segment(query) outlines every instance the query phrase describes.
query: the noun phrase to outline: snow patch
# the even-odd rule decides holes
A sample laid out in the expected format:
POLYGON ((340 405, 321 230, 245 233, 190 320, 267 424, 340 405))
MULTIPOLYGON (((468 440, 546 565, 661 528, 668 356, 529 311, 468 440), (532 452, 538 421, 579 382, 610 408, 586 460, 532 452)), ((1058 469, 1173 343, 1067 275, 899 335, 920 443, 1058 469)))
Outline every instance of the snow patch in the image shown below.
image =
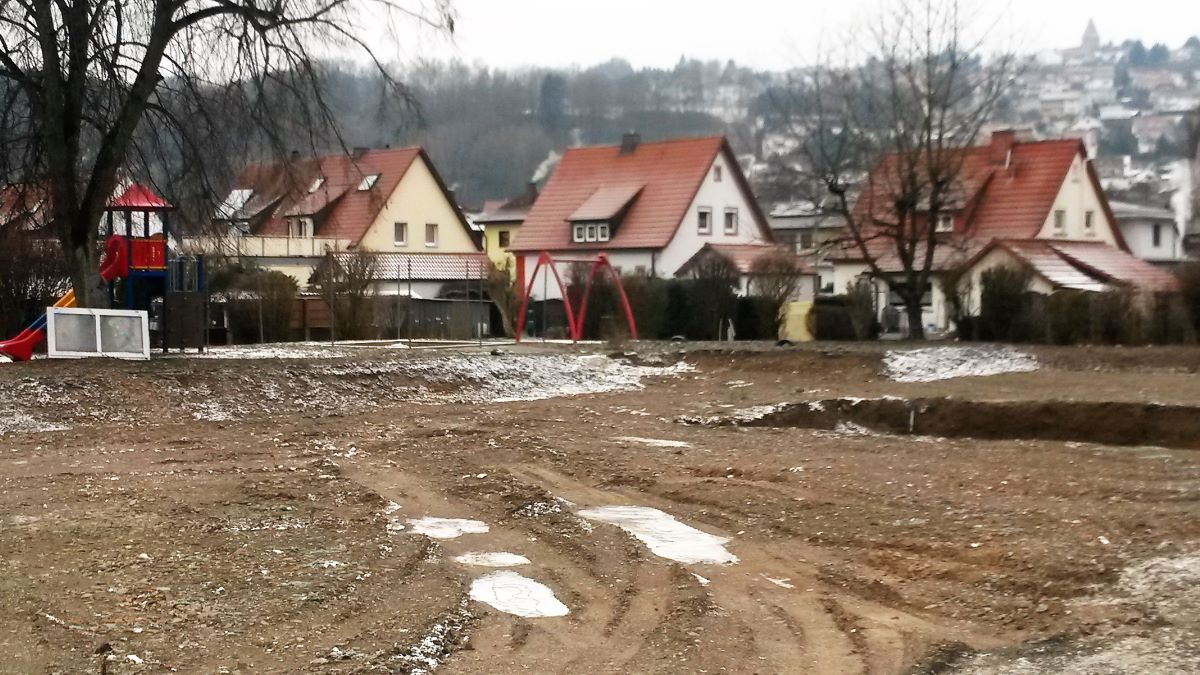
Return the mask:
POLYGON ((585 518, 616 525, 646 544, 655 555, 684 563, 703 563, 726 564, 736 563, 739 559, 724 548, 729 539, 704 532, 679 522, 671 515, 654 508, 637 506, 608 506, 581 510, 577 514, 585 518))
POLYGON ((691 448, 690 443, 683 441, 664 439, 647 438, 630 436, 616 437, 612 440, 620 442, 637 443, 654 447, 669 448, 691 448))
POLYGON ((569 614, 569 609, 557 599, 549 587, 512 571, 499 571, 478 578, 473 581, 470 590, 471 599, 485 603, 500 611, 522 617, 530 618, 563 616, 569 614))
POLYGON ((906 350, 891 350, 886 353, 883 360, 883 371, 888 378, 900 382, 928 382, 961 377, 974 377, 1019 372, 1030 372, 1038 370, 1039 365, 1035 357, 1011 347, 934 347, 906 350))
POLYGON ((521 555, 505 552, 470 552, 455 557, 454 560, 462 564, 489 567, 509 567, 530 564, 530 560, 521 555))
POLYGON ((407 521, 413 533, 420 534, 437 539, 451 539, 459 537, 465 534, 480 534, 489 532, 489 527, 486 523, 477 520, 449 518, 426 517, 417 519, 411 519, 407 521))

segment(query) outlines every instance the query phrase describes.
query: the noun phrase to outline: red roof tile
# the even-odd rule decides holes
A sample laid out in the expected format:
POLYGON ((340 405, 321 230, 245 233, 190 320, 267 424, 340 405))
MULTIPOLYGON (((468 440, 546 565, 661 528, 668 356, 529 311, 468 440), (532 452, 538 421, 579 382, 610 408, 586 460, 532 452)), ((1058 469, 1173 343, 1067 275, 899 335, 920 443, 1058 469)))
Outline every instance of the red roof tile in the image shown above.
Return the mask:
MULTIPOLYGON (((1076 139, 1013 143, 1005 146, 993 136, 993 143, 956 150, 963 153, 957 184, 951 189, 956 231, 948 239, 966 243, 957 247, 970 255, 994 239, 1033 239, 1039 234, 1076 157, 1087 156, 1082 142, 1076 139), (1002 151, 1011 146, 1011 155, 1002 151)), ((885 155, 877 164, 855 206, 855 214, 864 221, 874 204, 885 204, 892 191, 889 186, 895 177, 896 155, 885 155)), ((895 256, 895 244, 889 236, 878 236, 868 241, 868 253, 878 261, 899 266, 895 256)), ((1101 202, 1119 249, 1127 249, 1109 209, 1093 167, 1086 163, 1087 178, 1101 197, 1101 202)), ((945 241, 935 252, 934 269, 942 269, 964 259, 958 252, 941 253, 945 241)), ((848 247, 835 257, 845 260, 857 260, 863 257, 857 247, 848 247)), ((881 206, 878 218, 887 219, 881 206)))
MULTIPOLYGON (((281 236, 288 233, 286 218, 290 215, 323 215, 317 219, 315 236, 360 241, 401 180, 418 157, 424 161, 454 209, 458 210, 428 157, 420 147, 391 149, 369 150, 353 157, 343 154, 330 155, 284 163, 251 165, 245 168, 233 186, 233 190, 250 189, 254 192, 248 201, 225 220, 253 220, 266 213, 265 218, 254 234, 281 236), (376 174, 380 175, 374 186, 366 191, 358 189, 364 178, 376 174), (309 188, 319 177, 324 179, 317 191, 309 194, 309 188)), ((465 229, 467 221, 458 213, 465 229)))
POLYGON ((644 187, 641 183, 633 185, 605 185, 596 189, 567 219, 572 222, 607 221, 614 219, 628 208, 644 187))
POLYGON ((622 154, 618 145, 567 149, 516 236, 511 249, 526 251, 571 249, 575 247, 593 249, 661 248, 670 242, 718 153, 725 152, 729 159, 729 170, 747 193, 753 206, 757 205, 724 137, 704 137, 638 144, 632 152, 622 154), (570 219, 603 188, 605 201, 639 185, 643 187, 608 242, 572 245, 570 219))

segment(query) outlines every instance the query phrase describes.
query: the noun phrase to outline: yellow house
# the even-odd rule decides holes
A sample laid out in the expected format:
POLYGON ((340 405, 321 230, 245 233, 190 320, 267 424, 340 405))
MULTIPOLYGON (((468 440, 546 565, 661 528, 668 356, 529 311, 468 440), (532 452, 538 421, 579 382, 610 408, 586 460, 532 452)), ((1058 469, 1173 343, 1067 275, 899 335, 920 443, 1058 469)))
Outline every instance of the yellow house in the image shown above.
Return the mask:
MULTIPOLYGON (((477 259, 479 249, 466 220, 423 148, 356 149, 352 154, 340 154, 248 166, 238 178, 214 220, 229 227, 230 237, 189 239, 184 245, 195 250, 220 250, 228 255, 250 259, 265 268, 281 271, 295 278, 302 290, 309 285, 311 274, 323 257, 330 253, 359 250, 395 254, 464 256, 464 260, 477 259)), ((442 265, 438 268, 452 269, 454 265, 442 265)))
POLYGON ((530 209, 538 197, 538 190, 536 182, 530 182, 523 194, 508 200, 486 205, 483 212, 473 220, 484 228, 484 249, 489 259, 497 266, 506 267, 515 275, 515 256, 509 251, 510 245, 530 209))

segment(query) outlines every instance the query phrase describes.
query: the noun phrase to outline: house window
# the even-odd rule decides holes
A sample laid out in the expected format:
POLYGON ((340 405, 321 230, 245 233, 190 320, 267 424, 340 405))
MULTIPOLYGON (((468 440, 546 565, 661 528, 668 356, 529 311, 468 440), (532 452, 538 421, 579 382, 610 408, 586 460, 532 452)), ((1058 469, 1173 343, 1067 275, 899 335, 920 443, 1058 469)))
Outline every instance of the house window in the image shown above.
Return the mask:
POLYGON ((596 241, 597 236, 596 225, 594 224, 590 224, 586 226, 586 242, 592 242, 596 241))
POLYGON ((1153 225, 1152 234, 1152 246, 1156 248, 1161 247, 1161 224, 1157 223, 1153 225))
POLYGON ((508 247, 510 244, 510 232, 506 230, 498 232, 498 246, 503 249, 508 247))
POLYGON ((320 189, 323 185, 326 180, 322 177, 318 176, 311 184, 308 190, 309 193, 314 193, 320 189))
POLYGON ((434 223, 427 223, 425 227, 425 245, 428 247, 434 247, 438 245, 438 225, 434 223))
POLYGON ((1066 211, 1061 209, 1054 211, 1054 230, 1059 233, 1065 232, 1066 220, 1066 211))
POLYGON ((940 214, 938 218, 937 224, 935 231, 940 233, 953 232, 953 214, 940 214))
POLYGON ((364 177, 357 187, 357 191, 366 191, 372 189, 376 184, 381 174, 371 174, 364 177))
POLYGON ((813 236, 813 232, 810 230, 804 230, 799 233, 799 249, 804 250, 811 249, 814 243, 813 236))
POLYGON ((308 238, 312 236, 312 220, 309 218, 295 218, 289 220, 289 233, 292 238, 308 238))
POLYGON ((1085 212, 1085 220, 1084 224, 1086 229, 1090 231, 1094 226, 1094 212, 1089 210, 1085 212))
POLYGON ((580 224, 576 224, 573 228, 573 241, 577 243, 582 243, 585 239, 586 226, 580 224))
POLYGON ((396 222, 394 225, 394 246, 407 246, 407 223, 403 222, 396 222))
POLYGON ((601 242, 608 242, 610 237, 609 224, 605 223, 597 225, 597 240, 601 242))
POLYGON ((736 208, 725 209, 724 232, 727 235, 736 235, 738 230, 738 213, 736 208))
POLYGON ((713 176, 714 182, 722 182, 723 176, 723 167, 719 165, 714 166, 714 171, 713 176))
POLYGON ((704 207, 700 207, 698 213, 697 230, 699 234, 706 235, 711 233, 712 227, 712 213, 710 208, 704 207))

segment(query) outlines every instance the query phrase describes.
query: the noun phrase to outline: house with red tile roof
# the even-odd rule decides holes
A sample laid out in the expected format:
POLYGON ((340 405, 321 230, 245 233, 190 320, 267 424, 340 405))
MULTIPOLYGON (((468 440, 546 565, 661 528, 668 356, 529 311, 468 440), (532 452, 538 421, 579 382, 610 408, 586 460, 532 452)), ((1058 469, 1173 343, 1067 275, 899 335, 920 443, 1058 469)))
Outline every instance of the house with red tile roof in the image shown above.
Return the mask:
MULTIPOLYGON (((725 137, 691 138, 642 143, 636 134, 626 134, 621 144, 567 149, 517 232, 510 249, 517 258, 518 277, 528 283, 540 252, 546 251, 557 259, 589 260, 603 252, 618 271, 670 278, 706 244, 768 247, 773 243, 770 227, 725 137)), ((537 284, 532 295, 539 298, 542 290, 537 284)), ((556 287, 548 293, 557 298, 556 287)))
MULTIPOLYGON (((201 249, 217 247, 230 256, 252 259, 261 266, 289 274, 304 288, 317 264, 329 252, 368 251, 388 258, 380 269, 407 270, 409 265, 395 260, 416 256, 418 270, 458 270, 481 256, 467 221, 427 154, 419 147, 377 149, 357 149, 353 152, 308 158, 294 157, 288 162, 252 164, 244 169, 214 217, 214 222, 228 231, 228 237, 189 239, 188 246, 201 249), (429 256, 450 256, 446 261, 425 260, 429 256)), ((462 280, 456 276, 445 279, 421 279, 426 293, 433 293, 430 283, 462 280)), ((381 293, 398 287, 394 279, 380 279, 381 293)))
MULTIPOLYGON (((1082 142, 1076 139, 1031 142, 1019 141, 1013 131, 996 131, 987 144, 962 149, 962 167, 950 201, 935 227, 939 241, 932 261, 933 279, 925 294, 924 323, 932 334, 951 329, 945 285, 946 273, 965 271, 962 282, 976 287, 954 289, 978 300, 978 282, 984 270, 995 264, 1030 265, 1039 280, 1033 290, 1049 293, 1058 288, 1101 290, 1122 284, 1150 292, 1173 291, 1172 277, 1133 257, 1123 238, 1082 142)), ((901 299, 890 287, 900 281, 903 269, 892 242, 883 236, 867 242, 865 254, 858 246, 846 246, 835 254, 835 289, 842 293, 857 279, 872 276, 870 259, 881 274, 873 278, 881 318, 903 314, 901 299)), ((878 162, 854 207, 862 223, 870 220, 871 209, 884 202, 894 156, 885 156, 878 162)))

